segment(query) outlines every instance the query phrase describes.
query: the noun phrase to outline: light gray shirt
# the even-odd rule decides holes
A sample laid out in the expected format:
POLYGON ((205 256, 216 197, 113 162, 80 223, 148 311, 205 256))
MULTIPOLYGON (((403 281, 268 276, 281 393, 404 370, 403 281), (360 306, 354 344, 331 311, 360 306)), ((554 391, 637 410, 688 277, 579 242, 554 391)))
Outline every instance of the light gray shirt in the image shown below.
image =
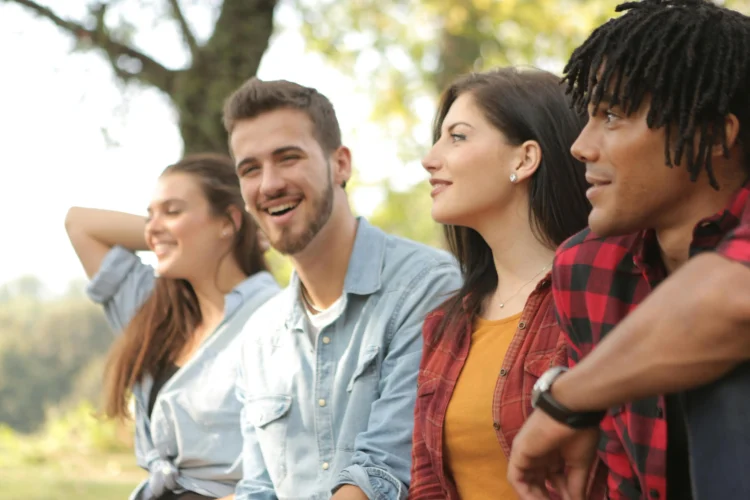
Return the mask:
POLYGON ((345 307, 339 316, 310 338, 310 325, 300 298, 300 280, 293 274, 289 287, 261 307, 251 318, 242 334, 242 353, 237 393, 244 406, 242 414, 244 475, 236 489, 236 500, 329 499, 336 488, 346 484, 359 486, 371 499, 406 500, 409 483, 414 404, 422 343, 421 332, 424 317, 461 286, 460 273, 454 259, 445 252, 387 234, 360 219, 344 285, 345 307))
MULTIPOLYGON (((148 375, 134 388, 136 433, 135 450, 138 464, 149 472, 149 477, 129 497, 134 500, 152 500, 167 490, 181 491, 188 490, 208 496, 221 497, 231 494, 242 473, 241 461, 242 439, 239 422, 241 406, 234 395, 234 386, 238 361, 238 335, 250 314, 279 291, 278 285, 269 273, 262 272, 249 277, 225 296, 225 317, 214 333, 205 340, 190 360, 175 373, 159 392, 150 419, 148 415, 148 403, 153 381, 148 375)), ((152 268, 142 263, 136 255, 121 247, 114 247, 106 256, 99 271, 87 288, 88 295, 95 302, 103 305, 107 319, 115 331, 121 332, 153 290, 156 279, 152 268)))

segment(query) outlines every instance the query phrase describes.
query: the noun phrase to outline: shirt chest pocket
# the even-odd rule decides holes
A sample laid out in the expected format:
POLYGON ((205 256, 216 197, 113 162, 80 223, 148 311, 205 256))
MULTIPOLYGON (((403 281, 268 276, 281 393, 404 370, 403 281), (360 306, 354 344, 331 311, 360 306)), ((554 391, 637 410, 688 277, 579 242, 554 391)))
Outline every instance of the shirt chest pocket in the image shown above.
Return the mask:
POLYGON ((379 346, 373 345, 368 345, 362 352, 359 359, 353 374, 347 386, 347 392, 351 393, 355 386, 366 384, 372 385, 373 391, 379 379, 378 375, 379 371, 378 363, 379 346))
MULTIPOLYGON (((436 414, 436 400, 435 395, 439 380, 435 378, 430 380, 423 381, 418 385, 416 403, 417 407, 416 412, 419 426, 422 431, 422 436, 415 436, 415 440, 420 438, 424 441, 425 445, 432 455, 435 453, 441 445, 441 435, 443 431, 443 419, 445 408, 441 408, 442 413, 436 414)), ((447 408, 447 400, 445 404, 447 408)))
POLYGON ((244 417, 243 426, 251 425, 254 431, 272 481, 276 486, 284 479, 287 470, 286 461, 286 449, 288 430, 288 416, 292 402, 292 397, 284 395, 269 395, 248 398, 244 406, 244 417))

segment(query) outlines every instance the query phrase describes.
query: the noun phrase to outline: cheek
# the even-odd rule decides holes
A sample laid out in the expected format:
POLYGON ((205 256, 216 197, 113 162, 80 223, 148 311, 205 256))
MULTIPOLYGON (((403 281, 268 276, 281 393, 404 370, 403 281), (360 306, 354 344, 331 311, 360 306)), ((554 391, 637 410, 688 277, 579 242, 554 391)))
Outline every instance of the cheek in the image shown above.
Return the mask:
POLYGON ((175 221, 170 228, 171 232, 183 249, 188 249, 191 253, 195 252, 199 252, 203 253, 203 249, 209 249, 215 246, 219 243, 220 235, 220 227, 211 220, 204 217, 186 217, 175 221))
POLYGON ((242 198, 246 205, 254 207, 256 203, 259 184, 259 180, 255 178, 247 177, 240 177, 240 189, 242 198))

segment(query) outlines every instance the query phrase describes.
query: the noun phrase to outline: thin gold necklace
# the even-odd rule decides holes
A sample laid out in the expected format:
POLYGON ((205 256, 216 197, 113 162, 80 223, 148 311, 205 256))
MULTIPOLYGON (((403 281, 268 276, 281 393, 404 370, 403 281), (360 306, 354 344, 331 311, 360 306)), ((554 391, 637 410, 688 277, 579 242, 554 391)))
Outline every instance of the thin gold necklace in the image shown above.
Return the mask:
POLYGON ((500 308, 504 308, 505 304, 511 299, 518 295, 521 291, 552 264, 550 263, 546 265, 527 282, 523 285, 512 295, 501 302, 499 306, 500 308))

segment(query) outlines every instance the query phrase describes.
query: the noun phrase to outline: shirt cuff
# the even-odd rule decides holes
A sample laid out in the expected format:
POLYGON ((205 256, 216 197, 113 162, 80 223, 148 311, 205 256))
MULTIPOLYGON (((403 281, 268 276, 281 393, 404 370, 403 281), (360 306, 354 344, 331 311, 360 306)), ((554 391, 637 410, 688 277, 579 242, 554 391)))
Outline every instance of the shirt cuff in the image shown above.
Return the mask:
POLYGON ((139 258, 132 252, 120 246, 113 246, 102 260, 99 270, 91 280, 86 288, 86 292, 89 298, 94 302, 98 304, 102 304, 107 302, 115 295, 124 279, 126 278, 134 266, 139 262, 139 258))
POLYGON ((365 467, 358 465, 353 465, 343 470, 339 473, 337 486, 334 490, 346 484, 357 486, 372 500, 406 500, 407 496, 407 490, 403 484, 391 474, 382 469, 374 467, 365 467))

